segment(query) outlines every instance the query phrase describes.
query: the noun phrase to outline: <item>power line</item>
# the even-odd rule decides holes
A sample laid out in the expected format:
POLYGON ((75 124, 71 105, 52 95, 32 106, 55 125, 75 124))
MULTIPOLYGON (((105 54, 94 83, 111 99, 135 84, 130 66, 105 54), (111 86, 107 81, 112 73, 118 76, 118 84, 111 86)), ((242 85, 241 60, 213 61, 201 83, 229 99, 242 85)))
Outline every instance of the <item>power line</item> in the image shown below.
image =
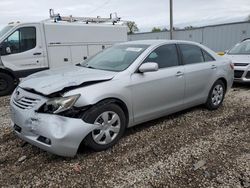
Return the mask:
POLYGON ((88 13, 89 14, 91 14, 95 12, 99 9, 102 8, 111 2, 113 0, 108 0, 104 2, 104 3, 97 7, 93 10, 88 13))

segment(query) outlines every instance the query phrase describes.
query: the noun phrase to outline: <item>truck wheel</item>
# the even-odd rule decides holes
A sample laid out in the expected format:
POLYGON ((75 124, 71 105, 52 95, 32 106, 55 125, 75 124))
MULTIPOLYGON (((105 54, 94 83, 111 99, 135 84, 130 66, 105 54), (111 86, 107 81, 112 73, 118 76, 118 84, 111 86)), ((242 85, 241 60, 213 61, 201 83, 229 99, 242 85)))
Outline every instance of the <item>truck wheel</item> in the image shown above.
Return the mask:
POLYGON ((219 108, 223 102, 226 90, 225 92, 225 85, 221 80, 217 80, 212 87, 209 93, 209 95, 206 103, 206 107, 210 110, 215 110, 219 108))
POLYGON ((117 105, 113 103, 101 103, 94 106, 86 112, 82 118, 85 122, 94 124, 98 124, 101 125, 101 129, 95 130, 88 134, 88 136, 84 139, 86 145, 96 151, 100 151, 105 150, 111 147, 116 144, 119 139, 120 139, 124 132, 126 127, 126 118, 124 113, 122 109, 117 105))
POLYGON ((5 73, 1 73, 0 71, 0 96, 3 96, 11 94, 15 88, 15 82, 12 76, 9 75, 5 73))

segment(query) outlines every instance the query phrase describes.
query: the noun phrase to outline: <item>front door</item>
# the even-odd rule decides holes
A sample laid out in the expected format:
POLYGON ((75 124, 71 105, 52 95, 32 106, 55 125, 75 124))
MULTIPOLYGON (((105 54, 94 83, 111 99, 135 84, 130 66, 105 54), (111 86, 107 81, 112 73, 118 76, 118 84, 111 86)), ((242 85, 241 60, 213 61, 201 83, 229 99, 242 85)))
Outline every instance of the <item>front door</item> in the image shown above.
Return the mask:
POLYGON ((181 108, 183 104, 184 90, 185 86, 184 71, 183 66, 179 64, 177 52, 175 44, 167 44, 159 47, 155 50, 145 59, 143 63, 152 62, 158 63, 159 67, 159 70, 155 72, 139 73, 134 73, 131 78, 132 86, 132 95, 134 118, 134 122, 138 123, 159 117, 169 113, 177 111, 181 108))

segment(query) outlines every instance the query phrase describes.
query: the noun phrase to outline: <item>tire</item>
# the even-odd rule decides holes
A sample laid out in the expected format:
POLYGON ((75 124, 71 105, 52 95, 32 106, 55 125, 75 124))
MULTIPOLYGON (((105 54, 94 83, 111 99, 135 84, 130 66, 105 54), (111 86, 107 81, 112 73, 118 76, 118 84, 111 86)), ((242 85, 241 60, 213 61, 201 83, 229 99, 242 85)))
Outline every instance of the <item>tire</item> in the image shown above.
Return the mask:
POLYGON ((222 80, 217 80, 212 87, 209 93, 209 94, 206 104, 207 109, 211 110, 215 110, 219 108, 222 104, 224 99, 225 93, 226 92, 225 89, 225 85, 222 80))
POLYGON ((99 130, 95 130, 88 134, 84 141, 85 145, 86 145, 95 151, 100 151, 105 150, 111 147, 116 144, 119 139, 121 138, 125 131, 126 127, 126 118, 124 113, 122 109, 117 105, 113 103, 104 102, 106 103, 101 103, 96 105, 92 107, 86 112, 84 114, 82 118, 85 122, 93 124, 95 123, 102 125, 103 128, 99 130), (114 122, 112 125, 111 121, 113 117, 114 122), (105 123, 105 118, 108 123, 105 123))
POLYGON ((15 82, 12 76, 9 75, 5 73, 1 73, 0 71, 0 96, 3 96, 11 94, 14 91, 15 87, 15 82))

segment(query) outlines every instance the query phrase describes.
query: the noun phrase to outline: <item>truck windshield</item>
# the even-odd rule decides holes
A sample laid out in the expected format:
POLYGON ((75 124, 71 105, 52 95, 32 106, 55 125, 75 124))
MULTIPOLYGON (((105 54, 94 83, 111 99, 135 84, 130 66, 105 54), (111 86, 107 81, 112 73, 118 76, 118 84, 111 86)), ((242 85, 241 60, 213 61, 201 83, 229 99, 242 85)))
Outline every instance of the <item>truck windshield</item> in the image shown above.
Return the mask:
POLYGON ((241 43, 236 44, 228 53, 229 54, 250 54, 250 41, 248 40, 249 41, 245 41, 241 43))
POLYGON ((1 31, 0 29, 0 38, 12 28, 14 27, 12 26, 8 26, 4 27, 1 31))
POLYGON ((140 55, 145 51, 145 49, 149 47, 148 45, 129 45, 125 44, 123 45, 116 45, 101 52, 87 60, 80 64, 82 65, 82 66, 90 68, 97 69, 120 72, 124 70, 130 66, 137 58, 140 55))

